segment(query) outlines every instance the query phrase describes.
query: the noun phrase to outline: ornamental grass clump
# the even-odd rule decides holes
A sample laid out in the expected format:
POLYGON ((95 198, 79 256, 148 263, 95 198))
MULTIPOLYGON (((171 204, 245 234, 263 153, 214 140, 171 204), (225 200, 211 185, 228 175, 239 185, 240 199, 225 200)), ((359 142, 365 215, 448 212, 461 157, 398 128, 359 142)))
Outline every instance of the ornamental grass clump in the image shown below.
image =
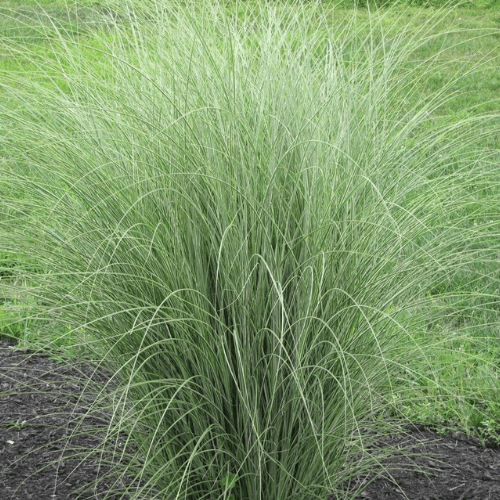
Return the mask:
POLYGON ((430 117, 449 96, 449 88, 414 103, 411 98, 422 63, 411 58, 417 48, 429 40, 439 12, 415 32, 385 33, 380 14, 373 13, 368 26, 317 5, 239 4, 233 9, 211 1, 182 7, 161 0, 113 6, 120 16, 106 16, 106 24, 76 40, 60 30, 46 41, 53 46, 52 56, 39 56, 10 41, 11 53, 23 52, 37 76, 3 74, 1 89, 2 214, 0 251, 14 252, 40 264, 27 278, 41 317, 55 317, 68 328, 60 331, 113 375, 113 398, 103 392, 89 412, 106 408, 111 419, 100 450, 105 461, 110 439, 125 430, 138 451, 123 454, 113 470, 117 482, 106 498, 281 500, 342 498, 342 483, 362 471, 375 470, 377 459, 362 451, 370 436, 354 431, 371 427, 379 433, 392 430, 383 422, 384 398, 395 374, 410 356, 425 355, 411 344, 411 329, 421 328, 433 302, 426 293, 454 272, 490 255, 482 244, 492 234, 473 223, 489 211, 479 203, 468 209, 472 195, 494 185, 498 167, 483 153, 481 138, 494 133, 494 118, 430 121, 430 117), (120 480, 134 478, 133 486, 120 480))

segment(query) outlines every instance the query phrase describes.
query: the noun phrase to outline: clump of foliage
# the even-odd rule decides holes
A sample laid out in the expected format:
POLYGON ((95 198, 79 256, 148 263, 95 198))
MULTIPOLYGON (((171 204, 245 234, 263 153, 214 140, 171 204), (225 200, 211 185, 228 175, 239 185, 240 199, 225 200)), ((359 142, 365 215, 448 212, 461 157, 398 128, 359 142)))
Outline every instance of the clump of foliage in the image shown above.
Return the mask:
MULTIPOLYGON (((125 430, 139 447, 113 471, 117 477, 134 476, 136 488, 117 485, 112 494, 192 499, 324 499, 335 493, 341 498, 343 482, 378 462, 362 451, 370 435, 354 431, 371 427, 381 433, 395 430, 383 420, 388 389, 411 359, 427 357, 425 333, 441 307, 436 298, 446 296, 450 274, 462 272, 474 279, 481 273, 474 265, 490 263, 499 248, 493 237, 498 227, 498 164, 480 141, 498 132, 498 117, 486 116, 430 122, 432 113, 451 97, 446 86, 427 99, 407 104, 424 66, 431 71, 432 61, 414 61, 414 51, 431 39, 438 12, 416 30, 386 34, 376 12, 365 27, 322 6, 239 5, 235 10, 211 1, 188 6, 154 0, 113 5, 120 17, 106 18, 103 30, 78 40, 60 31, 58 40, 50 37, 54 56, 27 54, 10 42, 11 53, 23 53, 40 72, 39 76, 15 75, 1 89, 10 98, 0 105, 1 153, 10 159, 2 165, 0 184, 9 185, 8 210, 0 223, 0 252, 14 250, 42 265, 28 277, 41 314, 55 314, 67 327, 60 336, 71 334, 118 382, 114 400, 103 397, 91 411, 106 408, 113 418, 102 444, 125 430), (478 202, 475 195, 488 191, 488 202, 478 202)), ((471 303, 457 300, 455 311, 465 314, 471 303)))

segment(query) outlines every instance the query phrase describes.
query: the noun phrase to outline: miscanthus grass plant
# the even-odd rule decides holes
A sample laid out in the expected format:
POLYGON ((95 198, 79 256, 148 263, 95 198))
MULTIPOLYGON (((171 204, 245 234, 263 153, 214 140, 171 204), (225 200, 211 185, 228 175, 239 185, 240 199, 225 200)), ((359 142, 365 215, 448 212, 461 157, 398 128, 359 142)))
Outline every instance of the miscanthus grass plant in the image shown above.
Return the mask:
MULTIPOLYGON (((47 40, 54 54, 38 56, 10 40, 9 53, 29 58, 33 74, 4 73, 1 78, 1 251, 22 256, 37 264, 25 278, 39 318, 56 318, 83 353, 113 374, 113 395, 103 392, 89 412, 105 409, 111 418, 100 449, 103 464, 114 454, 122 458, 112 471, 117 481, 108 498, 275 500, 343 498, 343 482, 363 471, 376 470, 377 459, 365 451, 370 428, 379 434, 395 430, 385 417, 392 382, 415 357, 426 358, 425 341, 412 342, 416 332, 423 338, 431 319, 444 313, 436 296, 445 294, 449 276, 460 272, 474 280, 499 281, 491 267, 498 255, 498 151, 484 146, 498 131, 498 116, 473 116, 459 122, 450 117, 433 121, 433 114, 453 96, 453 84, 459 74, 429 98, 408 104, 423 75, 439 60, 416 61, 415 51, 433 39, 432 28, 444 12, 438 11, 415 30, 384 32, 380 13, 373 13, 365 26, 316 4, 238 4, 235 10, 214 2, 181 5, 154 0, 114 5, 101 30, 76 40, 61 30, 47 40), (110 449, 109 443, 124 430, 137 447, 135 453, 110 449)), ((457 300, 453 314, 495 309, 499 294, 479 288, 472 301, 457 300)), ((96 450, 84 450, 82 460, 96 450)))

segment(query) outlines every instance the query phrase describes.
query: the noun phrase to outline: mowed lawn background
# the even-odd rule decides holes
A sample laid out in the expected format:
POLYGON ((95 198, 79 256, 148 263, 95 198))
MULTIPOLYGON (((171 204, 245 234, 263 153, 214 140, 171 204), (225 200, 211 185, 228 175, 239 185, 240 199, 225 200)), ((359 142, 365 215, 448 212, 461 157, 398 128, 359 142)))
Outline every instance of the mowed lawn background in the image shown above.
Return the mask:
MULTIPOLYGON (((382 7, 310 2, 122 2, 0 1, 0 335, 16 340, 20 348, 43 349, 60 361, 75 356, 98 360, 120 374, 132 401, 138 402, 137 427, 128 421, 150 462, 143 475, 163 491, 198 499, 218 485, 218 498, 291 498, 305 492, 314 498, 339 485, 342 461, 326 475, 324 486, 299 467, 303 426, 315 431, 302 437, 335 454, 339 438, 322 441, 319 424, 350 430, 370 416, 393 417, 436 426, 440 432, 463 431, 481 439, 500 438, 500 9, 491 2, 422 6, 399 4, 382 7), (185 437, 153 454, 148 440, 185 418, 185 437), (219 421, 214 409, 204 424, 196 404, 205 397, 215 409, 218 403, 234 419, 219 421), (162 414, 183 390, 191 391, 171 416, 148 420, 147 412, 162 414), (154 472, 162 464, 180 474, 164 485, 154 472), (269 485, 272 475, 282 478, 283 489, 269 485), (311 383, 331 377, 316 392, 311 383), (338 410, 338 418, 324 415, 338 410)), ((327 471, 325 456, 312 463, 327 471)))

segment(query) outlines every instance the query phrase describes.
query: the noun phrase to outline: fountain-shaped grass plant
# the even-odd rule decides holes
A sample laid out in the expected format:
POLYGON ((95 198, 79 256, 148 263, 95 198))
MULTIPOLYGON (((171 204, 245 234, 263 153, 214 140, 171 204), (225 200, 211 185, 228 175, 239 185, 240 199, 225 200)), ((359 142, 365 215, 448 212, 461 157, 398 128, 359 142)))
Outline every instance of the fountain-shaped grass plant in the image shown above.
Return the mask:
POLYGON ((105 13, 106 25, 78 38, 44 24, 52 56, 32 54, 11 41, 9 49, 27 60, 32 73, 2 75, 1 100, 2 208, 0 251, 16 253, 39 264, 27 280, 43 317, 55 317, 68 328, 60 330, 115 376, 114 400, 103 396, 101 403, 112 417, 102 444, 102 457, 111 452, 105 444, 124 430, 139 447, 135 455, 125 455, 115 470, 116 488, 108 495, 131 494, 133 499, 292 500, 341 498, 343 481, 376 465, 376 459, 361 452, 363 440, 353 440, 356 429, 371 427, 382 433, 394 430, 382 417, 390 381, 411 356, 426 355, 411 343, 411 333, 423 327, 435 297, 428 294, 453 272, 492 255, 491 232, 478 222, 492 211, 482 203, 471 204, 474 194, 493 188, 491 206, 498 201, 498 163, 489 160, 482 138, 495 133, 494 117, 433 120, 439 108, 449 97, 453 82, 427 99, 414 98, 421 80, 433 71, 433 60, 419 62, 413 54, 435 36, 433 30, 443 12, 434 14, 416 30, 384 31, 383 14, 374 12, 362 26, 352 14, 307 4, 237 3, 231 8, 213 1, 182 5, 158 1, 115 4, 116 17, 105 13), (124 476, 143 481, 128 487, 117 481, 124 476))

